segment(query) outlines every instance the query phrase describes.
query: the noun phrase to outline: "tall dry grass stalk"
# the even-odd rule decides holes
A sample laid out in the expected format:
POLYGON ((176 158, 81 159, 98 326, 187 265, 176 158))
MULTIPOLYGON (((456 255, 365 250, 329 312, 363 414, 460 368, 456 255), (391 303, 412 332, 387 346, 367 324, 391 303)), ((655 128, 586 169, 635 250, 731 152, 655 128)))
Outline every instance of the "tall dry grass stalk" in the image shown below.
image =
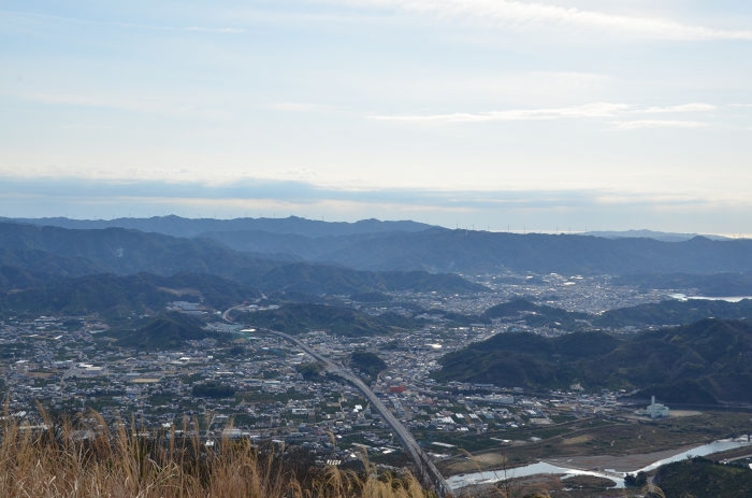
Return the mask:
POLYGON ((85 421, 75 423, 69 420, 54 423, 45 415, 44 426, 32 428, 6 416, 0 424, 0 496, 7 498, 81 498, 98 497, 121 498, 240 498, 426 498, 433 495, 423 490, 418 481, 409 475, 405 478, 377 477, 366 461, 366 475, 332 468, 313 473, 313 477, 301 480, 290 472, 275 455, 262 455, 246 440, 235 441, 225 440, 210 449, 205 448, 198 436, 181 436, 174 430, 159 437, 140 437, 135 425, 119 424, 111 430, 99 414, 91 413, 85 421))

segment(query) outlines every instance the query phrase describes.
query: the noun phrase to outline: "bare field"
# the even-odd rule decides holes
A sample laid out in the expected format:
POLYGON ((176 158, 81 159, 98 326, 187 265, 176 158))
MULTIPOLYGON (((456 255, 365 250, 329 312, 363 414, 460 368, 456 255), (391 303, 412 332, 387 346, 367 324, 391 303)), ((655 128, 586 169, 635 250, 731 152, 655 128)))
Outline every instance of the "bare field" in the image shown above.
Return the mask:
POLYGON ((500 453, 496 452, 487 452, 477 455, 468 455, 464 458, 453 459, 451 466, 451 474, 459 474, 479 471, 491 468, 500 468, 504 466, 506 462, 506 457, 500 453))
POLYGON ((671 410, 669 416, 670 418, 681 417, 695 416, 702 415, 702 412, 698 411, 690 410, 671 410))
POLYGON ((570 445, 574 445, 586 443, 594 439, 596 437, 591 434, 584 434, 582 435, 571 438, 566 438, 562 440, 561 444, 566 446, 570 445))
POLYGON ((57 374, 57 372, 49 371, 31 371, 27 374, 29 378, 38 379, 47 379, 52 377, 57 374))

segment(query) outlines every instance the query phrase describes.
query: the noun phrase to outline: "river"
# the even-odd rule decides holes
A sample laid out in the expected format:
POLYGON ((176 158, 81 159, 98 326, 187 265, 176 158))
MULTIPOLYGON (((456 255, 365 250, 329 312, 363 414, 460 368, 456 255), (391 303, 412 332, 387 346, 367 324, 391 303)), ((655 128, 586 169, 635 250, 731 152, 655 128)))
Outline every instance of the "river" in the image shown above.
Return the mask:
MULTIPOLYGON (((585 475, 605 478, 614 482, 617 488, 624 488, 624 478, 628 472, 612 470, 586 470, 556 466, 542 461, 531 465, 503 470, 487 471, 452 476, 446 479, 450 487, 455 490, 468 486, 492 483, 507 479, 526 477, 541 474, 552 474, 572 476, 577 475, 585 475)), ((641 471, 646 472, 666 464, 697 456, 704 456, 745 446, 752 446, 746 437, 742 439, 730 440, 719 440, 692 448, 678 453, 672 456, 656 461, 645 467, 629 472, 631 475, 641 471)))
POLYGON ((732 303, 737 303, 743 300, 752 299, 752 296, 724 296, 720 297, 698 296, 689 296, 682 294, 676 293, 678 294, 671 294, 669 297, 676 299, 680 301, 695 300, 724 301, 732 303))

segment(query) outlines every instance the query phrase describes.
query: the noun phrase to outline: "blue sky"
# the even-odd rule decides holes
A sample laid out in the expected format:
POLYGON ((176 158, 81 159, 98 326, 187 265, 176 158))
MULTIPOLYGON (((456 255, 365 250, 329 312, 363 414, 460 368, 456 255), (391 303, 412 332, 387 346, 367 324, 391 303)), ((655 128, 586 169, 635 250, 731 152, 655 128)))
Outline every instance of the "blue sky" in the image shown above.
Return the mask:
POLYGON ((408 218, 448 226, 498 230, 553 231, 648 228, 658 230, 749 235, 752 229, 752 3, 745 1, 552 0, 537 2, 494 0, 374 0, 109 2, 9 0, 0 9, 0 215, 99 218, 177 214, 188 216, 300 216, 338 220, 408 218))

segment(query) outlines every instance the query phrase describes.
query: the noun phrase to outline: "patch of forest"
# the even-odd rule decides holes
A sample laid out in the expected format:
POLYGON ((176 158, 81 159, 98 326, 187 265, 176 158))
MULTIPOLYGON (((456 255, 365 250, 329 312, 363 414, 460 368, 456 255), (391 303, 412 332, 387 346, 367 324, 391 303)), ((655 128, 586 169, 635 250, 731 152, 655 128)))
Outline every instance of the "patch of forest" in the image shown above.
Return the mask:
POLYGON ((654 394, 666 402, 708 404, 723 402, 751 403, 752 396, 752 325, 739 321, 705 319, 690 325, 665 328, 624 337, 601 332, 576 332, 551 338, 529 333, 502 333, 458 351, 445 355, 440 361, 443 368, 433 374, 440 381, 456 380, 465 382, 492 383, 502 387, 519 387, 549 389, 565 389, 577 382, 587 389, 642 390, 647 396, 654 394))

